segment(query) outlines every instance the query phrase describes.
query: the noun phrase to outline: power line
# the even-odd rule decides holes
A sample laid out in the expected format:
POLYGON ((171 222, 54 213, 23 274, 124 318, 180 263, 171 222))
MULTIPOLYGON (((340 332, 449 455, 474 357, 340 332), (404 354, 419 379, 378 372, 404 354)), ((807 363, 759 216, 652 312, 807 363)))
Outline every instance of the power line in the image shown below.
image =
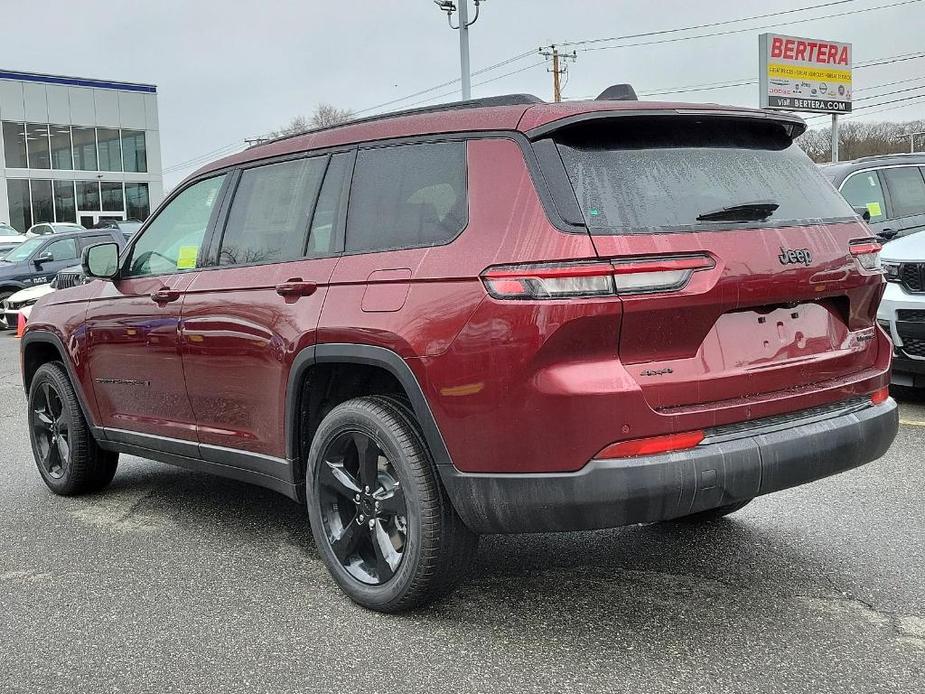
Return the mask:
MULTIPOLYGON (((841 118, 850 118, 854 117, 858 111, 866 111, 872 108, 876 109, 860 115, 866 115, 887 110, 891 110, 890 108, 884 109, 878 107, 881 107, 904 102, 917 103, 925 98, 925 94, 916 94, 909 96, 876 103, 866 104, 855 109, 849 114, 840 115, 841 118)), ((817 114, 804 118, 808 121, 814 121, 818 119, 829 118, 829 114, 817 114)), ((888 94, 882 94, 873 96, 867 98, 879 98, 888 94)), ((921 85, 912 89, 925 89, 925 85, 921 85)))
POLYGON ((717 32, 649 41, 577 49, 585 52, 663 44, 719 36, 723 36, 784 26, 847 16, 908 5, 920 2, 923 0, 902 0, 873 7, 865 8, 818 16, 754 27, 750 27, 717 32))
POLYGON ((822 3, 806 7, 792 9, 720 21, 663 30, 658 30, 612 37, 567 42, 559 42, 559 46, 579 46, 607 42, 669 34, 728 25, 746 21, 751 21, 813 10, 833 6, 847 4, 858 0, 835 0, 837 1, 822 3))

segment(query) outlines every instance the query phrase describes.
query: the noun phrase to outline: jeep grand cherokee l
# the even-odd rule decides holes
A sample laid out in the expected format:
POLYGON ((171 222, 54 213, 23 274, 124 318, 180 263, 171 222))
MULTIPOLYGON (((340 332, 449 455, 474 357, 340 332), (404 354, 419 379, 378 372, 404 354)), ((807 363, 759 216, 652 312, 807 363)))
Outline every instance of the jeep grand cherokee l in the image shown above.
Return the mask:
POLYGON ((590 529, 679 518, 708 519, 732 512, 756 496, 815 480, 875 460, 887 450, 898 428, 896 405, 887 393, 891 348, 874 319, 884 282, 872 233, 792 141, 806 127, 797 117, 747 109, 605 100, 550 105, 528 96, 508 96, 377 117, 265 143, 208 165, 180 184, 119 256, 113 244, 95 246, 83 254, 88 283, 46 296, 34 307, 21 347, 33 450, 42 479, 58 495, 100 490, 112 479, 122 452, 267 486, 305 504, 319 552, 338 585, 356 602, 380 611, 404 610, 447 593, 471 563, 479 534, 590 529))

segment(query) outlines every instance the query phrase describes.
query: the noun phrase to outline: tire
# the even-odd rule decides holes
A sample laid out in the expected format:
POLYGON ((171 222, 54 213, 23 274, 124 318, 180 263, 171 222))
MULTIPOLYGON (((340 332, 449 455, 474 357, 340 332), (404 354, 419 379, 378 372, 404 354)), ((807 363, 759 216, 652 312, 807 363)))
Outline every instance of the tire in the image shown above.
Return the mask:
POLYGON ((354 602, 374 611, 394 613, 425 605, 447 595, 463 577, 477 550, 478 537, 464 525, 446 495, 412 411, 404 400, 384 395, 352 399, 335 407, 322 420, 312 442, 306 466, 306 497, 313 535, 322 558, 335 581, 354 602))
POLYGON ((101 450, 95 441, 81 410, 76 394, 65 369, 60 362, 50 362, 39 367, 32 380, 28 398, 28 423, 33 454, 42 479, 54 494, 65 496, 78 495, 97 491, 108 485, 114 477, 118 464, 118 453, 101 450))
POLYGON ((741 501, 673 519, 667 522, 698 523, 709 522, 717 520, 739 510, 752 501, 752 499, 747 499, 741 501))

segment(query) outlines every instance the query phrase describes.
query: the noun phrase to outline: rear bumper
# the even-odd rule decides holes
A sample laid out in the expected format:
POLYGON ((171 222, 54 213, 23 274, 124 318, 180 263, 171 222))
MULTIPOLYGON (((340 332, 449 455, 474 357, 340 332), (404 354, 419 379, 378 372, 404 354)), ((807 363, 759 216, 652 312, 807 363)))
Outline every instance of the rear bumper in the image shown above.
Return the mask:
POLYGON ((799 415, 753 422, 744 427, 717 428, 696 448, 679 452, 626 459, 592 460, 578 472, 531 474, 474 474, 442 469, 443 482, 461 517, 472 530, 482 533, 552 532, 602 528, 671 519, 817 480, 868 463, 885 454, 898 430, 898 409, 892 398, 875 407, 863 399, 799 415))

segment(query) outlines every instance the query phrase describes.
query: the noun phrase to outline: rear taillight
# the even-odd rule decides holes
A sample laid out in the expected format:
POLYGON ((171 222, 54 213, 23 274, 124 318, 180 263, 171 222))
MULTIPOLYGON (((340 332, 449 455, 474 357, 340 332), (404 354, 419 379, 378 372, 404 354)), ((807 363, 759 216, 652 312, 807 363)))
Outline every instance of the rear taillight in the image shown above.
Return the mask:
POLYGON ((884 387, 879 389, 871 394, 870 398, 872 405, 878 405, 884 402, 889 399, 890 395, 889 391, 889 387, 884 387))
POLYGON ((880 253, 882 246, 879 242, 871 239, 854 240, 849 243, 849 253, 857 259, 861 267, 865 270, 871 271, 880 269, 880 253))
POLYGON ((599 459, 604 459, 632 457, 689 449, 698 445, 706 437, 703 430, 694 431, 656 436, 625 441, 612 444, 604 448, 594 458, 599 459))
POLYGON ((492 266, 482 273, 482 279, 490 295, 498 299, 547 299, 604 296, 672 291, 684 288, 694 272, 715 267, 715 261, 707 254, 663 257, 641 257, 600 261, 492 266))

